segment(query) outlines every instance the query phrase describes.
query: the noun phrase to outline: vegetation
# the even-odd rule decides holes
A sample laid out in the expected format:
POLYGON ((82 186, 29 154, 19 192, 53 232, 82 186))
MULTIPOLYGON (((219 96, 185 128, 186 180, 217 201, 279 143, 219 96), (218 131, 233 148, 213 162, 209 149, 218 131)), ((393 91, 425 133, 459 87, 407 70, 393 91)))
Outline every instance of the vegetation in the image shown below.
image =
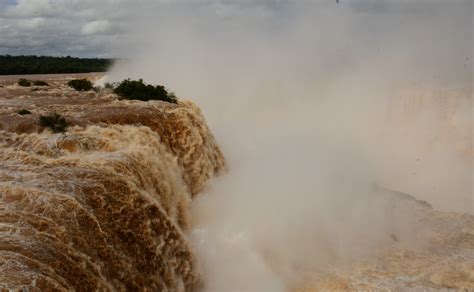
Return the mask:
POLYGON ((46 82, 41 80, 35 80, 32 82, 34 86, 48 86, 50 85, 46 82))
POLYGON ((29 80, 25 79, 19 79, 18 81, 18 85, 25 87, 27 87, 31 86, 31 82, 29 80))
POLYGON ((51 114, 46 116, 40 115, 39 119, 39 123, 41 127, 49 128, 52 132, 56 133, 65 132, 68 126, 68 124, 64 117, 57 113, 53 113, 51 114))
POLYGON ((142 79, 137 80, 139 81, 127 79, 114 86, 114 93, 125 99, 139 100, 143 101, 154 100, 159 100, 168 102, 173 103, 177 103, 176 97, 173 93, 169 93, 164 86, 159 85, 153 86, 154 85, 145 84, 142 79))
POLYGON ((107 89, 114 89, 114 85, 115 84, 111 83, 108 82, 104 84, 104 87, 107 89))
POLYGON ((93 84, 88 80, 84 78, 85 79, 75 79, 68 82, 68 85, 78 91, 88 91, 93 89, 93 84))
POLYGON ((22 109, 18 111, 18 114, 21 115, 28 115, 32 113, 28 110, 26 109, 22 109))
POLYGON ((111 65, 114 59, 83 58, 65 57, 35 56, 22 56, 0 55, 0 75, 31 74, 47 74, 72 73, 106 72, 111 65))

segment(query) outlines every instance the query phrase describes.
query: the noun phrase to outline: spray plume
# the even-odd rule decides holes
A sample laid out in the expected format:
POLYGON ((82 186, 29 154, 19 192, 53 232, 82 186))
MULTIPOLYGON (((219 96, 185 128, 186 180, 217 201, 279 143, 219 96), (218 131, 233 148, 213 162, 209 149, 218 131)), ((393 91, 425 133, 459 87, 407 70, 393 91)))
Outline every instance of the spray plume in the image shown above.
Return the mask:
POLYGON ((161 2, 130 8, 130 38, 116 53, 127 56, 129 60, 117 64, 108 77, 114 80, 130 77, 166 85, 180 96, 193 98, 202 108, 229 163, 229 173, 214 181, 193 203, 193 231, 190 235, 200 256, 203 275, 208 291, 276 291, 298 286, 304 279, 305 271, 314 271, 329 264, 343 264, 371 256, 387 247, 394 233, 409 248, 421 246, 419 223, 409 210, 399 207, 381 187, 409 193, 441 210, 467 212, 474 211, 472 161, 472 99, 473 1, 355 1, 261 2, 256 3, 217 1, 191 2, 161 2))

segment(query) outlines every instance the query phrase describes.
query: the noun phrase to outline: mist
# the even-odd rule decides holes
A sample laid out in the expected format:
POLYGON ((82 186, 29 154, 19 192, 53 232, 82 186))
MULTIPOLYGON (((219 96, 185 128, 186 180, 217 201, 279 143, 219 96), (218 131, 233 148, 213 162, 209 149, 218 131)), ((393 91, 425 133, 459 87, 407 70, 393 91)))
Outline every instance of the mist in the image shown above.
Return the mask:
POLYGON ((129 77, 165 85, 183 99, 190 99, 200 106, 223 151, 229 166, 228 174, 215 179, 194 201, 191 237, 198 254, 206 291, 276 291, 291 288, 304 281, 305 272, 314 272, 327 265, 345 264, 357 259, 371 257, 391 244, 390 235, 395 233, 403 244, 413 249, 422 245, 416 220, 406 211, 393 208, 391 199, 377 190, 374 185, 410 194, 439 210, 474 213, 472 158, 472 119, 473 2, 469 0, 449 1, 342 1, 338 4, 334 1, 259 2, 221 1, 144 3, 130 8, 126 20, 129 24, 128 38, 112 52, 128 59, 115 65, 108 78, 114 81, 129 77))

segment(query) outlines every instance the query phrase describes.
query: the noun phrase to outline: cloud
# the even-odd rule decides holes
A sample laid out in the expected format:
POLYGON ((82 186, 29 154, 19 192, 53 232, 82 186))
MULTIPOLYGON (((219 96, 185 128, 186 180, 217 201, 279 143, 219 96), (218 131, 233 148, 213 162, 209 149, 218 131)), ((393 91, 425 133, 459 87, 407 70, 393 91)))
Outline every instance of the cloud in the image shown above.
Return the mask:
POLYGON ((13 3, 14 5, 7 6, 4 13, 2 13, 2 17, 20 18, 41 17, 51 17, 55 15, 56 10, 51 4, 51 0, 20 0, 16 3, 13 3))
POLYGON ((48 55, 69 55, 87 57, 101 57, 110 56, 110 48, 115 46, 123 33, 123 15, 128 10, 127 6, 129 1, 119 0, 93 1, 87 0, 20 0, 0 4, 0 54, 9 54, 14 55, 25 54, 48 55))
POLYGON ((133 42, 134 36, 127 27, 134 25, 145 17, 169 17, 166 11, 185 7, 191 14, 195 11, 202 14, 203 11, 211 11, 213 15, 224 20, 229 20, 247 14, 261 18, 263 22, 269 17, 278 12, 273 1, 261 1, 255 3, 235 1, 213 0, 191 1, 179 0, 175 1, 169 0, 104 0, 100 1, 86 0, 9 0, 5 2, 0 0, 0 54, 7 54, 66 55, 99 57, 103 56, 122 57, 121 51, 114 49, 122 46, 121 42, 133 42))
POLYGON ((96 21, 93 21, 88 23, 83 26, 81 30, 82 34, 88 35, 106 33, 111 31, 111 26, 109 21, 107 20, 100 20, 96 21))
MULTIPOLYGON (((233 19, 245 17, 259 23, 262 28, 268 28, 269 33, 277 31, 288 31, 288 27, 294 19, 294 7, 309 5, 312 1, 299 1, 295 2, 266 0, 253 2, 249 1, 205 0, 196 1, 178 0, 66 0, 0 0, 0 54, 34 54, 92 56, 121 56, 121 52, 113 49, 122 47, 121 41, 134 43, 134 36, 127 33, 129 27, 151 17, 170 18, 173 12, 178 9, 187 10, 190 16, 197 14, 204 15, 209 13, 225 22, 233 19), (23 44, 16 47, 11 44, 23 44)), ((368 0, 342 0, 338 8, 349 9, 363 13, 374 11, 382 15, 387 12, 405 14, 414 11, 396 10, 403 6, 391 4, 401 1, 409 3, 408 0, 392 0, 383 2, 368 0)), ((423 13, 429 13, 429 5, 411 5, 423 13)), ((174 19, 176 26, 183 28, 188 19, 174 19)), ((335 5, 333 0, 320 1, 323 6, 335 5)), ((160 28, 145 28, 152 30, 160 30, 160 28)))

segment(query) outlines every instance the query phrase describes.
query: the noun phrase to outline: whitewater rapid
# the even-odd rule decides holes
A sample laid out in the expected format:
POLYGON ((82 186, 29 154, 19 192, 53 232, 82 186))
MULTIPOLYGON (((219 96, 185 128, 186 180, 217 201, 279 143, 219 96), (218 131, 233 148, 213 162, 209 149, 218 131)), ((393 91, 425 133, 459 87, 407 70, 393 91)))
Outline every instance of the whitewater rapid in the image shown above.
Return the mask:
MULTIPOLYGON (((208 179, 225 170, 225 161, 198 108, 190 102, 180 102, 176 105, 162 102, 142 102, 120 101, 106 93, 77 93, 66 87, 63 80, 48 80, 53 86, 47 91, 37 92, 33 95, 2 99, 0 143, 0 202, 0 286, 7 289, 104 291, 125 290, 185 291, 198 287, 200 277, 195 270, 196 258, 185 233, 191 226, 189 209, 192 197, 205 187, 208 179), (38 116, 54 111, 63 114, 71 125, 67 132, 55 134, 38 126, 38 116), (18 108, 29 108, 33 115, 21 116, 17 114, 18 108)), ((8 92, 21 89, 12 85, 8 92)))

